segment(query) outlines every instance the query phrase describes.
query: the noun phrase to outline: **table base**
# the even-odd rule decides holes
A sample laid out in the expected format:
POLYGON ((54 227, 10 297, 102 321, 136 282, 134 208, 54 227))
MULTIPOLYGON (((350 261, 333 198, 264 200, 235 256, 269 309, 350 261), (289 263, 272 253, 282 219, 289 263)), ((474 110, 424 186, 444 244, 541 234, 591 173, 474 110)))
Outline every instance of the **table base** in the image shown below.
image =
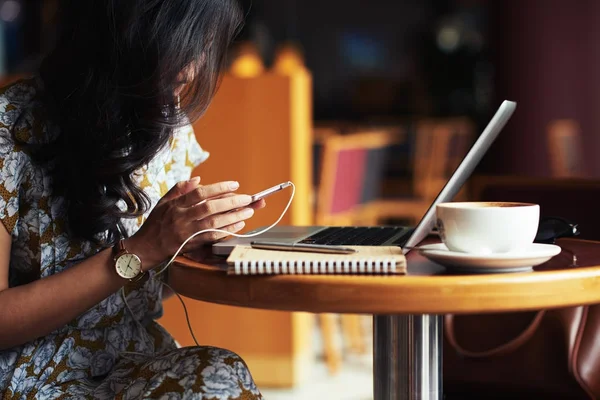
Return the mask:
POLYGON ((443 330, 443 315, 403 315, 399 316, 381 315, 375 315, 373 320, 374 348, 374 400, 443 400, 442 372, 443 330))

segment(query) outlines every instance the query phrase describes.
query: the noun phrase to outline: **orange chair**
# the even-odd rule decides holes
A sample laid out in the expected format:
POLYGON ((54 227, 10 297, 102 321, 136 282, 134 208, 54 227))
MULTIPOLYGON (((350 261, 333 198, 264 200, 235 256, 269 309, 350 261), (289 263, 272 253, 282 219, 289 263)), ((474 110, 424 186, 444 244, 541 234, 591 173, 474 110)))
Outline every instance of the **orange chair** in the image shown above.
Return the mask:
MULTIPOLYGON (((312 79, 309 71, 296 70, 293 74, 282 75, 267 71, 254 75, 253 68, 241 72, 243 77, 230 73, 224 74, 219 90, 206 114, 194 124, 195 135, 202 147, 211 153, 211 158, 194 170, 193 176, 200 175, 204 184, 235 179, 240 183, 242 193, 255 193, 280 182, 291 180, 297 186, 293 203, 280 223, 290 225, 308 225, 313 223, 314 211, 310 203, 312 195, 312 79)), ((311 335, 315 322, 314 316, 304 313, 255 310, 211 304, 184 299, 191 317, 198 340, 211 345, 230 349, 241 355, 250 367, 257 385, 267 387, 294 387, 309 378, 313 367, 311 335), (202 329, 205 320, 212 320, 211 329, 202 329), (235 321, 237 330, 231 330, 231 321, 235 321), (238 334, 247 331, 252 334, 238 334)), ((159 322, 168 329, 183 347, 193 343, 178 300, 172 297, 165 302, 165 313, 159 322)), ((289 192, 268 197, 268 207, 256 213, 246 226, 247 230, 269 225, 279 217, 289 198, 289 192)))
POLYGON ((581 135, 580 125, 577 121, 569 119, 563 119, 550 122, 547 129, 547 137, 552 176, 559 178, 563 178, 586 177, 586 171, 583 154, 583 141, 581 135))
POLYGON ((304 55, 299 45, 291 42, 287 42, 279 46, 276 51, 273 63, 273 69, 276 73, 285 74, 293 73, 296 69, 306 69, 304 55))
POLYGON ((228 71, 234 76, 242 78, 252 78, 260 75, 265 72, 265 67, 257 46, 251 42, 241 42, 234 51, 234 56, 228 71))

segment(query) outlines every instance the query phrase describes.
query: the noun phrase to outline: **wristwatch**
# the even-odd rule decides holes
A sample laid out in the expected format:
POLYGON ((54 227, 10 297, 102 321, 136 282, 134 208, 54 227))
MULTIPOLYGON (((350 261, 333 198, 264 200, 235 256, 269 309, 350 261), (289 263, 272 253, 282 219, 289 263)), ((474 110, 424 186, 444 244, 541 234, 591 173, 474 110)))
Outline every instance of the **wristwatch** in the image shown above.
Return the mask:
POLYGON ((138 255, 128 252, 125 248, 123 239, 120 239, 115 248, 115 256, 114 254, 115 269, 118 275, 123 278, 130 280, 132 282, 136 282, 143 278, 145 273, 142 269, 142 261, 138 255))

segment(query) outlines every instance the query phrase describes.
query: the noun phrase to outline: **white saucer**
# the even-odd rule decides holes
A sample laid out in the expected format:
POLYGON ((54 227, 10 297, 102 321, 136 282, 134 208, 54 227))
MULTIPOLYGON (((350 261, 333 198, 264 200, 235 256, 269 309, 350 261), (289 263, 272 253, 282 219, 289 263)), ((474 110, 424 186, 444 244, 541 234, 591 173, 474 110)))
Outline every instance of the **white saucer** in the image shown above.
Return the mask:
POLYGON ((559 246, 547 244, 532 244, 525 250, 513 253, 501 253, 485 255, 464 253, 451 251, 442 243, 434 244, 424 245, 419 247, 420 253, 429 259, 445 266, 449 269, 454 269, 463 272, 481 273, 498 272, 518 272, 529 271, 534 266, 544 263, 562 251, 559 246))

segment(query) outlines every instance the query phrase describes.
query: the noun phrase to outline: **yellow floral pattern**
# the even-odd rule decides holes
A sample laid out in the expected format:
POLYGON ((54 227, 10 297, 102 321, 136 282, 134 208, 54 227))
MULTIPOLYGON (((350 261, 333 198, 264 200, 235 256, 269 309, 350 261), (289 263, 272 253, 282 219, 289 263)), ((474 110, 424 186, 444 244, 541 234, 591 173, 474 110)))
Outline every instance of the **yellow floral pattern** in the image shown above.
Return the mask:
MULTIPOLYGON (((178 348, 172 338, 155 320, 162 315, 162 284, 151 271, 150 279, 126 286, 122 296, 118 293, 110 296, 63 327, 46 336, 12 349, 0 351, 0 399, 211 399, 262 399, 243 360, 230 351, 211 347, 178 348), (127 309, 123 297, 131 310, 127 309)), ((47 120, 39 97, 41 85, 35 78, 21 81, 0 90, 0 220, 12 236, 9 282, 10 287, 21 285, 56 274, 102 249, 90 242, 70 238, 66 229, 64 199, 52 194, 52 179, 44 168, 33 163, 22 143, 43 144, 52 142, 59 131, 47 120)), ((153 161, 136 173, 135 178, 154 204, 177 182, 189 178, 193 168, 209 157, 197 143, 191 126, 176 131, 170 146, 156 156, 153 161)), ((147 215, 122 221, 130 236, 141 226, 147 215)))

